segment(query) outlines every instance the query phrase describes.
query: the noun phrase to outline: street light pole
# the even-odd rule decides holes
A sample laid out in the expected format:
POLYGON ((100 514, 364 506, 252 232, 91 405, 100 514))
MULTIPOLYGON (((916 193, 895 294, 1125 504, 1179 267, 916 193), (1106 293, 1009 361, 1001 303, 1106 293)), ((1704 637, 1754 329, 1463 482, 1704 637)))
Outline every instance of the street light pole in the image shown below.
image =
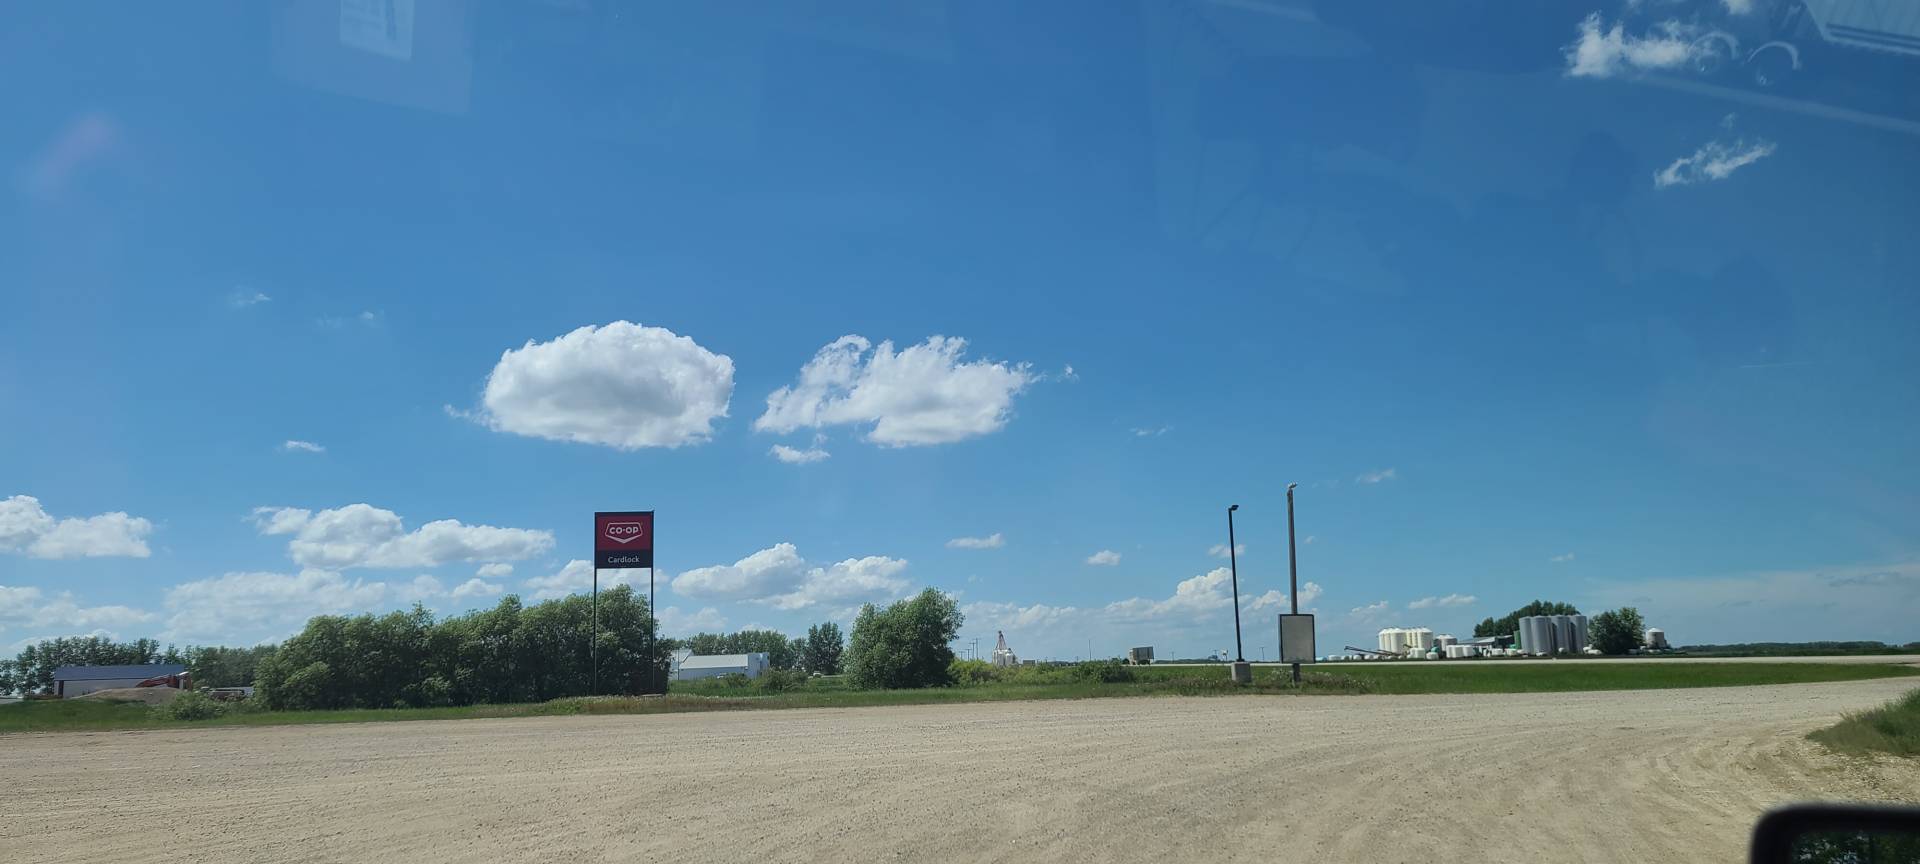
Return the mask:
MULTIPOLYGON (((1288 524, 1290 583, 1290 602, 1292 614, 1298 615, 1297 559, 1295 543, 1294 518, 1294 490, 1298 483, 1289 483, 1286 489, 1288 524)), ((1301 681, 1300 663, 1296 661, 1291 665, 1292 680, 1296 685, 1301 681)))
POLYGON ((1234 522, 1233 515, 1240 505, 1234 504, 1228 508, 1229 538, 1230 569, 1233 591, 1236 639, 1236 662, 1245 662, 1242 642, 1237 583, 1237 551, 1235 547, 1234 522))

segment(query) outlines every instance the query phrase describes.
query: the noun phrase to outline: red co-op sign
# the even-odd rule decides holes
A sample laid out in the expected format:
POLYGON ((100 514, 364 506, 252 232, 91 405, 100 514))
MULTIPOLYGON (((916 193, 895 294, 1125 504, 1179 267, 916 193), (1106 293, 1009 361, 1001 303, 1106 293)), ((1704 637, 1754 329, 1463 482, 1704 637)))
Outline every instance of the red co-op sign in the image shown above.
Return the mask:
POLYGON ((653 511, 627 511, 623 512, 595 512, 595 524, 594 565, 596 569, 653 568, 653 511))

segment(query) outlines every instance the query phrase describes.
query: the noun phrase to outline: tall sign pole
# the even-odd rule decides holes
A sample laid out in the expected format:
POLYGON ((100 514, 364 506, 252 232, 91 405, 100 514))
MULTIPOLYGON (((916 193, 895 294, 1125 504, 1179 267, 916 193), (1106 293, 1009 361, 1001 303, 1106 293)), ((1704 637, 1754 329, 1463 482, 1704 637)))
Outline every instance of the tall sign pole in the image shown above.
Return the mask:
POLYGON ((597 688, 597 643, 598 627, 597 600, 597 575, 600 569, 647 569, 649 573, 648 617, 650 622, 647 647, 648 689, 659 686, 653 660, 657 637, 657 619, 653 611, 654 595, 654 511, 615 511, 595 513, 594 576, 594 679, 597 688))
MULTIPOLYGON (((1298 615, 1297 559, 1296 554, 1294 524, 1294 490, 1297 484, 1289 483, 1286 490, 1288 525, 1290 582, 1290 604, 1292 614, 1298 615)), ((1292 683, 1298 684, 1301 679, 1300 664, 1297 660, 1291 664, 1292 683)))

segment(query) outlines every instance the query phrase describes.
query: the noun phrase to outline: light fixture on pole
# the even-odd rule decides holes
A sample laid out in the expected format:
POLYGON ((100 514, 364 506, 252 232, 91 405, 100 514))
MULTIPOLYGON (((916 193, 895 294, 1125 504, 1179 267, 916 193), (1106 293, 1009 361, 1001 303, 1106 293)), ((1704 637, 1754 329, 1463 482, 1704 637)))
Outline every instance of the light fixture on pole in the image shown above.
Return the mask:
POLYGON ((1236 643, 1235 656, 1231 671, 1231 678, 1236 683, 1251 683, 1252 675, 1250 664, 1245 660, 1241 633, 1241 626, 1237 577, 1237 553, 1234 526, 1234 513, 1238 510, 1239 504, 1231 504, 1227 510, 1229 530, 1229 552, 1233 599, 1236 643))

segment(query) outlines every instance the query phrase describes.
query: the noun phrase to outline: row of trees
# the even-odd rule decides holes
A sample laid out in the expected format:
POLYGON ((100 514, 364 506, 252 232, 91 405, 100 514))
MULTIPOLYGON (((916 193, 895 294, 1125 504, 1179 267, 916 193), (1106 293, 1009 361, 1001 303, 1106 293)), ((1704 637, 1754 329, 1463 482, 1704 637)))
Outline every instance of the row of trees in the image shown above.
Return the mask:
POLYGON ((1536 600, 1500 618, 1488 617, 1474 627, 1474 637, 1508 636, 1517 633, 1519 619, 1524 617, 1580 614, 1578 609, 1570 603, 1536 600))
POLYGON ((54 670, 64 665, 143 665, 159 663, 177 663, 187 665, 196 686, 219 687, 247 686, 255 684, 255 671, 261 660, 273 653, 275 646, 233 648, 216 646, 162 647, 156 640, 147 639, 119 642, 96 636, 55 638, 27 645, 14 660, 0 660, 0 694, 11 693, 39 694, 52 692, 54 670))
POLYGON ((596 639, 593 600, 578 594, 526 606, 510 595, 493 607, 439 620, 422 607, 381 616, 318 616, 259 666, 258 685, 269 708, 286 709, 422 706, 541 701, 590 693, 632 693, 644 690, 651 675, 664 675, 672 641, 650 644, 651 614, 645 599, 623 585, 600 593, 596 639))
POLYGON ((27 647, 16 661, 0 662, 0 692, 49 692, 57 666, 185 663, 201 686, 256 686, 267 707, 278 709, 382 708, 541 701, 589 693, 641 692, 652 675, 664 674, 671 651, 684 646, 702 654, 766 652, 775 669, 847 675, 859 688, 919 688, 952 684, 953 643, 964 619, 955 598, 932 588, 886 607, 864 606, 854 622, 850 644, 832 622, 811 626, 803 639, 764 629, 651 641, 652 616, 645 599, 622 585, 600 594, 596 635, 593 601, 578 594, 525 606, 515 595, 502 599, 495 607, 437 620, 425 607, 382 615, 318 616, 281 645, 251 648, 193 647, 180 651, 146 638, 123 644, 95 637, 53 639, 27 647))

